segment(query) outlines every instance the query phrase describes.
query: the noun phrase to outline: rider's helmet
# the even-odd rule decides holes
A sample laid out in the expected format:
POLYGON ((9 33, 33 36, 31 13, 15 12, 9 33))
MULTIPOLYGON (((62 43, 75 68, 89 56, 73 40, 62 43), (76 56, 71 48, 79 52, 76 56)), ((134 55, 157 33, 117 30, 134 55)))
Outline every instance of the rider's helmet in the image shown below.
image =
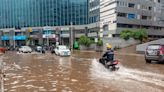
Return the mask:
POLYGON ((108 50, 112 49, 112 45, 108 44, 106 46, 107 50, 108 50))

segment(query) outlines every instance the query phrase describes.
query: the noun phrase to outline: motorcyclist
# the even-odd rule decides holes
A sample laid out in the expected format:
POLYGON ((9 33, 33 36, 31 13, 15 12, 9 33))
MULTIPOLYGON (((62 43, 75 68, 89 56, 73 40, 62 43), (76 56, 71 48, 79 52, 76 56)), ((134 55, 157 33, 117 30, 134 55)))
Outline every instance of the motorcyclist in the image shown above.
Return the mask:
POLYGON ((100 63, 104 64, 105 65, 111 65, 114 61, 114 51, 112 49, 112 45, 108 44, 106 46, 107 50, 104 54, 102 60, 101 58, 100 63))

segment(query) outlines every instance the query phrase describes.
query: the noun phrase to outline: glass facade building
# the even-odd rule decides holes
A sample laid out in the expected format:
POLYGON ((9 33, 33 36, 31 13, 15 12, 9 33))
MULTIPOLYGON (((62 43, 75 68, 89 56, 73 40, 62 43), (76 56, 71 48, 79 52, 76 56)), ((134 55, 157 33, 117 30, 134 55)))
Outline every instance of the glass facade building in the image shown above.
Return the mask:
POLYGON ((100 0, 89 0, 89 23, 94 23, 99 21, 100 19, 100 0))
POLYGON ((33 27, 52 26, 61 26, 70 25, 71 21, 73 24, 74 25, 80 25, 87 24, 88 22, 88 0, 0 0, 0 28, 5 28, 24 27, 33 27))

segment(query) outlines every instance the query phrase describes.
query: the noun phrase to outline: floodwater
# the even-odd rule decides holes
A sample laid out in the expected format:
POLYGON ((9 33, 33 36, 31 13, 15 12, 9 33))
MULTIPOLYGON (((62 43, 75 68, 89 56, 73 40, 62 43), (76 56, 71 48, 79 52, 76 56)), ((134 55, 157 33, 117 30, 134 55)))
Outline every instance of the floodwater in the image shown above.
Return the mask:
POLYGON ((51 53, 41 54, 34 53, 32 54, 21 54, 14 52, 8 52, 0 58, 6 63, 4 68, 6 76, 4 80, 4 84, 5 92, 164 92, 164 64, 159 64, 155 63, 151 64, 146 64, 144 60, 144 56, 132 53, 131 52, 125 53, 126 51, 122 51, 117 52, 115 58, 120 61, 119 67, 121 68, 115 72, 111 72, 103 67, 102 65, 97 62, 102 53, 98 52, 83 52, 75 51, 71 57, 61 57, 54 55, 49 54, 51 53))

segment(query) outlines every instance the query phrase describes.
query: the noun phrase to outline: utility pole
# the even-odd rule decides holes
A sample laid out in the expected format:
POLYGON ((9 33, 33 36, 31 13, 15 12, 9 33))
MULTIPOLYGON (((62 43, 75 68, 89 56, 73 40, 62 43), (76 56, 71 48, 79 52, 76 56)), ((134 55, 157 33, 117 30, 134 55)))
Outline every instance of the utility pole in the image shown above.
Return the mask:
POLYGON ((47 46, 49 46, 49 40, 48 36, 49 38, 48 31, 47 29, 47 36, 46 34, 47 40, 47 46))
POLYGON ((72 29, 73 23, 71 21, 71 26, 70 30, 71 28, 70 33, 70 50, 73 51, 73 27, 72 29))
POLYGON ((13 38, 14 44, 14 50, 16 46, 15 39, 15 28, 14 30, 14 34, 13 38))

